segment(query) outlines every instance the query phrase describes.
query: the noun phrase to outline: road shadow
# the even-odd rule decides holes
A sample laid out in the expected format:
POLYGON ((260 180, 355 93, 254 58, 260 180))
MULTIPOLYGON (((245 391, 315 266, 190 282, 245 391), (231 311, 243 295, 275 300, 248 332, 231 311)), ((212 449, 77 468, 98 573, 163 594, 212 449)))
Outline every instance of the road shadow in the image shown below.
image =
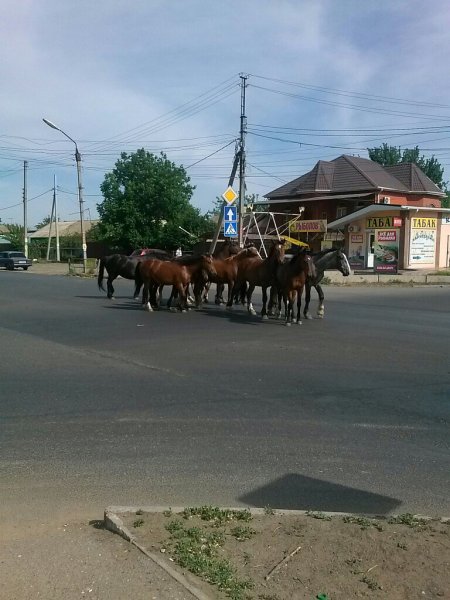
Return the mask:
POLYGON ((321 511, 368 514, 381 516, 386 515, 401 504, 400 500, 390 497, 305 476, 300 474, 290 473, 238 498, 243 503, 257 507, 270 507, 276 509, 321 511))

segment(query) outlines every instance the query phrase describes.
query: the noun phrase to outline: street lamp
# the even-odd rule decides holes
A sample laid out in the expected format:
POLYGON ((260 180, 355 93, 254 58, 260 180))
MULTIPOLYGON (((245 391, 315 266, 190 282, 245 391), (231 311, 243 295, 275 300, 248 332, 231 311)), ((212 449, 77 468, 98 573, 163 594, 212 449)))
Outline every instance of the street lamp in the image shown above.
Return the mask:
POLYGON ((50 127, 59 131, 66 137, 75 144, 75 156, 77 167, 78 189, 78 194, 80 213, 80 227, 82 240, 83 260, 83 272, 86 273, 87 251, 86 239, 85 235, 83 215, 83 189, 82 184, 81 161, 81 156, 78 150, 77 143, 72 138, 56 125, 43 117, 43 121, 50 127))

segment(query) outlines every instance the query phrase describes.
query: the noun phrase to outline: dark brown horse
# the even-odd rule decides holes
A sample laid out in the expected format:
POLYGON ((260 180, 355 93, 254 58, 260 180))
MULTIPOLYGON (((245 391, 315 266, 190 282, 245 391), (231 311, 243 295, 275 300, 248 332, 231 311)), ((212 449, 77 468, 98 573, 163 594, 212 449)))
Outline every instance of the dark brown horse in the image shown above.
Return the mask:
MULTIPOLYGON (((256 315, 255 311, 252 304, 252 295, 255 287, 259 285, 262 289, 262 297, 263 305, 261 314, 263 319, 267 319, 267 288, 276 284, 276 275, 279 265, 282 264, 284 257, 284 240, 279 240, 273 242, 266 259, 256 256, 248 257, 238 262, 238 270, 235 288, 240 288, 243 283, 248 282, 248 288, 245 294, 247 303, 248 310, 251 314, 256 315)), ((227 305, 228 310, 232 307, 232 303, 229 298, 227 305)))
POLYGON ((136 269, 136 280, 143 283, 142 303, 145 309, 151 312, 153 310, 151 300, 155 300, 156 292, 160 286, 167 285, 171 285, 176 289, 178 296, 179 307, 182 312, 187 311, 187 289, 189 284, 194 280, 196 275, 203 271, 209 276, 215 275, 212 256, 208 255, 202 255, 200 256, 186 257, 182 263, 178 261, 162 261, 157 259, 140 262, 136 269))
MULTIPOLYGON (((99 289, 105 291, 103 285, 104 274, 105 268, 108 275, 107 282, 107 297, 113 300, 114 292, 113 281, 120 276, 127 279, 135 279, 136 267, 139 262, 151 259, 170 260, 170 255, 162 250, 155 250, 144 255, 134 256, 128 256, 120 254, 115 254, 102 257, 99 261, 98 268, 98 276, 97 280, 99 289)), ((139 297, 140 286, 136 284, 134 294, 135 299, 139 297)))
POLYGON ((303 251, 297 253, 288 261, 278 266, 276 274, 276 278, 278 294, 278 310, 280 315, 281 309, 281 297, 283 298, 285 307, 285 319, 286 325, 291 325, 292 320, 296 324, 301 324, 301 299, 308 277, 313 278, 317 275, 313 259, 310 255, 303 251), (294 304, 297 299, 297 316, 294 320, 294 304))

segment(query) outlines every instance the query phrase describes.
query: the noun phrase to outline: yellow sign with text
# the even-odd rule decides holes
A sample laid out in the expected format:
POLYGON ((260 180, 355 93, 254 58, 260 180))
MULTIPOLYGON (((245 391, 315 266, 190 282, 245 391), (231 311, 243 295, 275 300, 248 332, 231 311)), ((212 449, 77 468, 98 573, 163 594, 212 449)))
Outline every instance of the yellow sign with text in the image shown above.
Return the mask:
POLYGON ((289 227, 290 232, 303 233, 315 233, 326 232, 327 228, 327 220, 298 220, 296 221, 291 221, 289 227))
POLYGON ((413 217, 415 218, 412 218, 412 223, 411 227, 414 229, 436 229, 437 225, 437 219, 435 218, 424 217, 426 218, 413 217))

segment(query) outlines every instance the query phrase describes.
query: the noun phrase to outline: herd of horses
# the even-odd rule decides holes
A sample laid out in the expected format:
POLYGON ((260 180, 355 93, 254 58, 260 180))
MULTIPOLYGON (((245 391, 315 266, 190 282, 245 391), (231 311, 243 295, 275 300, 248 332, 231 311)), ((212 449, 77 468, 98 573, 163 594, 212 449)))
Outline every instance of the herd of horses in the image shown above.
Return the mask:
POLYGON ((227 240, 214 254, 174 257, 163 250, 149 248, 144 255, 130 256, 115 254, 101 258, 98 267, 98 287, 104 291, 103 282, 106 269, 107 275, 107 298, 114 298, 113 281, 119 276, 135 281, 134 298, 138 299, 142 287, 142 306, 150 312, 160 307, 163 286, 171 286, 172 291, 167 304, 169 308, 176 298, 180 311, 187 311, 190 299, 189 288, 193 290, 195 306, 199 307, 203 302, 207 302, 211 284, 216 284, 215 303, 220 304, 225 303, 227 309, 231 309, 234 303, 242 302, 252 315, 257 315, 252 303, 252 296, 256 286, 262 288, 262 318, 267 319, 269 315, 281 316, 283 302, 286 326, 292 323, 301 324, 301 297, 305 291, 304 318, 310 319, 309 307, 312 287, 316 289, 319 297, 318 318, 324 317, 324 294, 321 285, 325 270, 337 269, 345 276, 350 275, 350 267, 346 256, 341 249, 332 249, 314 253, 303 250, 295 252, 289 259, 285 255, 284 240, 273 240, 266 259, 262 258, 253 244, 241 249, 236 242, 227 240), (227 300, 222 298, 227 285, 227 300), (298 310, 294 316, 296 302, 298 310))

